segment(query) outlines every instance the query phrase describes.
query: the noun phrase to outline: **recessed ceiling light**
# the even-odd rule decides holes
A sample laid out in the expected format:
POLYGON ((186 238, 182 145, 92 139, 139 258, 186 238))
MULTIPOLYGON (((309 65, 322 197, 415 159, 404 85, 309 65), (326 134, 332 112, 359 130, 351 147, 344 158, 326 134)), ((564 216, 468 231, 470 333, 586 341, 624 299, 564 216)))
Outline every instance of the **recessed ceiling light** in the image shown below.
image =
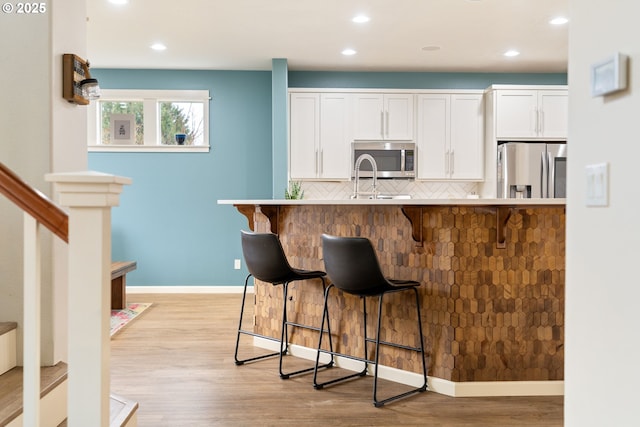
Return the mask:
POLYGON ((160 43, 156 43, 152 45, 151 44, 151 49, 158 51, 162 51, 167 49, 167 48, 164 44, 160 43))
POLYGON ((439 46, 433 45, 429 45, 421 48, 421 50, 426 51, 436 51, 441 49, 441 47, 439 46))
POLYGON ((550 24, 555 25, 563 25, 569 22, 568 18, 560 16, 560 17, 553 18, 553 19, 549 21, 550 24))
POLYGON ((113 4, 120 5, 128 4, 129 2, 129 0, 109 0, 109 2, 113 4))
POLYGON ((516 50, 509 50, 504 53, 504 56, 509 57, 514 57, 520 55, 520 52, 516 50))
POLYGON ((357 23, 365 23, 370 21, 370 19, 368 16, 364 15, 358 15, 353 18, 352 17, 352 22, 357 23))
POLYGON ((353 49, 347 48, 348 49, 344 49, 341 53, 346 56, 356 55, 354 54, 358 53, 353 49))

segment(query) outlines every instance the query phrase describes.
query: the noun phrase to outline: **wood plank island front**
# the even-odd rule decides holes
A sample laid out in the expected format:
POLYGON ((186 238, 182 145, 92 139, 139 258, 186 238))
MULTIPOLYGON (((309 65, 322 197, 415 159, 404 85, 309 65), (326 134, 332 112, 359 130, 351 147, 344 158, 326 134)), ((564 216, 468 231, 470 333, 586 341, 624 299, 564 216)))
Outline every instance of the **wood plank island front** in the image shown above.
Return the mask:
MULTIPOLYGON (((369 238, 375 245, 383 272, 390 277, 419 280, 430 383, 440 380, 456 385, 494 382, 504 384, 552 382, 556 385, 538 393, 533 389, 506 388, 489 394, 561 394, 564 369, 565 219, 565 199, 448 199, 444 200, 225 200, 218 203, 233 205, 249 220, 248 227, 256 231, 278 233, 291 264, 300 268, 323 269, 321 233, 343 236, 361 236, 369 238)), ((337 293, 330 303, 336 320, 331 325, 334 340, 340 352, 362 354, 361 304, 356 297, 337 293)), ((279 320, 282 295, 280 288, 256 282, 256 329, 267 336, 279 336, 279 320)), ((384 309, 383 336, 405 340, 410 345, 416 345, 415 319, 400 295, 394 294, 384 309)), ((309 283, 291 285, 292 305, 301 323, 320 324, 323 298, 320 284, 309 283)), ((419 363, 412 353, 385 348, 380 355, 381 365, 418 373, 419 363)), ((291 342, 313 349, 317 346, 317 334, 295 332, 291 342)))

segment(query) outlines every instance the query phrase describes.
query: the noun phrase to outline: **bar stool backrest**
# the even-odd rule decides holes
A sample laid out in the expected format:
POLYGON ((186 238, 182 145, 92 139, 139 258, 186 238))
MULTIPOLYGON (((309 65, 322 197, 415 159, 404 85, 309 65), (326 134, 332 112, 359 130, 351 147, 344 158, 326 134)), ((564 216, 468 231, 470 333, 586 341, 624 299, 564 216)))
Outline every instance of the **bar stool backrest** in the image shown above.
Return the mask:
POLYGON ((294 273, 287 259, 281 244, 277 235, 272 233, 258 233, 241 230, 241 238, 243 254, 247 268, 254 277, 265 282, 275 284, 280 284, 290 280, 294 273))
POLYGON ((367 238, 359 237, 339 237, 322 234, 323 254, 325 269, 333 285, 345 292, 357 295, 376 295, 388 290, 392 287, 382 273, 377 256, 371 243, 367 238))

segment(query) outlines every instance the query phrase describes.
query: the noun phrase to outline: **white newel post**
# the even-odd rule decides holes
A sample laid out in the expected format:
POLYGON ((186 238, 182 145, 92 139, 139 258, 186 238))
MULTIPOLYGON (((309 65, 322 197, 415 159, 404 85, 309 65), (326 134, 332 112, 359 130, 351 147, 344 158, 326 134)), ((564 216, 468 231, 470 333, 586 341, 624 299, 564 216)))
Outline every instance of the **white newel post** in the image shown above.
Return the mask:
POLYGON ((68 208, 69 221, 68 314, 68 427, 109 427, 110 387, 110 276, 111 254, 111 207, 119 205, 119 196, 123 186, 131 183, 132 179, 94 172, 48 174, 45 179, 55 183, 55 189, 59 196, 59 204, 68 208))

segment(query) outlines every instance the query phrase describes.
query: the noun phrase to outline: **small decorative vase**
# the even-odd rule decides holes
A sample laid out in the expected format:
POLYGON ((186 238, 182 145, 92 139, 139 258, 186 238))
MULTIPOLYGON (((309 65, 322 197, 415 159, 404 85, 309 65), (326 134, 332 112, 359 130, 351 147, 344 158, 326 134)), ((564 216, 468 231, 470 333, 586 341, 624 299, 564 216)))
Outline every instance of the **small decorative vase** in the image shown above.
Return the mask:
POLYGON ((176 133, 175 136, 176 143, 179 145, 184 145, 185 143, 186 138, 186 134, 182 133, 176 133))

